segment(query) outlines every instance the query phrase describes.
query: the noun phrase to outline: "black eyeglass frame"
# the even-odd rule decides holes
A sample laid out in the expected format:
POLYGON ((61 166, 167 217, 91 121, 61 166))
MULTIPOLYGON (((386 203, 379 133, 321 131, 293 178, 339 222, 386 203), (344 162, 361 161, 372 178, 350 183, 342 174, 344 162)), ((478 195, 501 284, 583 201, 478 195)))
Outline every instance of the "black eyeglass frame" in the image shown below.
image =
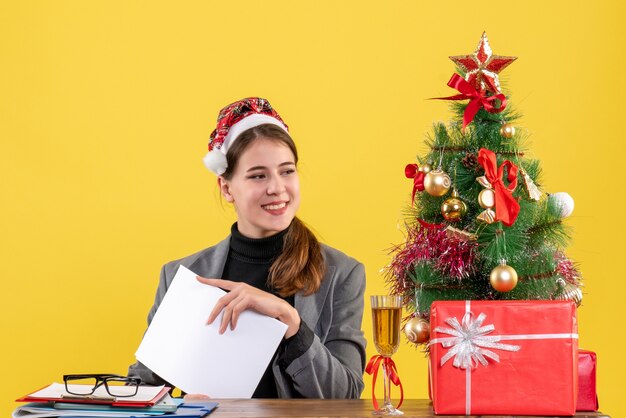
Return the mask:
POLYGON ((141 378, 130 377, 114 374, 69 374, 63 376, 66 391, 71 394, 77 396, 88 396, 93 395, 97 388, 104 385, 105 389, 110 396, 117 398, 135 396, 138 392, 138 388, 141 383, 141 378), (95 383, 90 393, 76 393, 69 390, 68 385, 68 381, 82 379, 87 379, 91 378, 95 379, 95 383), (134 386, 134 393, 124 395, 114 394, 109 390, 108 381, 124 382, 126 386, 134 386))

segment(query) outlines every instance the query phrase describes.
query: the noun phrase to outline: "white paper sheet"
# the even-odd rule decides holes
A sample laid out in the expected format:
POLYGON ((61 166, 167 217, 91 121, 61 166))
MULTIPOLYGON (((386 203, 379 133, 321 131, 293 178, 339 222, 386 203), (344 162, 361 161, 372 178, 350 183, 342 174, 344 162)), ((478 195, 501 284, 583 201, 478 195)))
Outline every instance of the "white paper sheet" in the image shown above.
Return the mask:
POLYGON ((222 314, 210 325, 205 325, 210 313, 217 302, 226 292, 218 288, 200 283, 196 280, 196 274, 184 267, 180 266, 135 355, 137 359, 168 382, 191 394, 205 394, 214 398, 251 398, 261 378, 286 331, 287 325, 275 319, 248 310, 241 313, 235 331, 228 328, 223 335, 218 334, 222 314))

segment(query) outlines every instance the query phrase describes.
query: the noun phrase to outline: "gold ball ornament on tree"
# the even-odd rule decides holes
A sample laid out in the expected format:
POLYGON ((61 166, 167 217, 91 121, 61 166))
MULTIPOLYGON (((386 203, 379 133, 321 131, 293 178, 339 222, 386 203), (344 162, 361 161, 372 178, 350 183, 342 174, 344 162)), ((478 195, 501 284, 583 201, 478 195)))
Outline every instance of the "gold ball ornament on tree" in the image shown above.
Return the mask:
POLYGON ((451 180, 447 173, 442 170, 438 168, 427 173, 424 178, 424 187, 427 193, 432 196, 439 197, 445 195, 451 187, 451 180))
POLYGON ((425 174, 429 173, 432 169, 431 165, 427 163, 426 163, 421 166, 420 166, 418 170, 423 173, 425 174))
POLYGON ((409 319, 405 325, 404 330, 408 340, 413 343, 418 344, 422 344, 428 342, 430 338, 430 324, 427 320, 418 317, 414 317, 409 319))
POLYGON ((515 134, 515 127, 511 124, 506 123, 501 126, 500 131, 500 135, 505 138, 509 139, 513 137, 515 134))
POLYGON ((459 197, 457 190, 453 188, 452 196, 444 201, 441 207, 441 211, 444 218, 445 219, 450 222, 454 222, 458 221, 466 214, 467 210, 467 205, 459 197))
POLYGON ((518 276, 516 271, 510 266, 503 262, 494 268, 491 272, 490 277, 490 281, 491 285, 496 291, 504 293, 512 290, 516 287, 518 280, 518 276))
POLYGON ((577 307, 581 307, 580 306, 582 302, 583 296, 581 289, 575 284, 567 282, 562 278, 557 278, 557 284, 560 290, 555 300, 570 300, 574 301, 577 307))

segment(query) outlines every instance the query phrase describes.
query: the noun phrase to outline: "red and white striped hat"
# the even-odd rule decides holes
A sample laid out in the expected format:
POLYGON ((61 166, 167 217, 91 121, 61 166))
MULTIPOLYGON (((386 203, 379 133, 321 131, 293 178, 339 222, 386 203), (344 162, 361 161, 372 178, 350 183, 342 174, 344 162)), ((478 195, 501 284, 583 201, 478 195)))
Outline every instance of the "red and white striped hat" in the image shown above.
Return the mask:
POLYGON ((230 146, 237 138, 242 133, 248 129, 264 124, 273 124, 288 132, 288 127, 266 99, 255 97, 240 100, 225 107, 220 111, 217 121, 217 126, 210 136, 208 147, 208 152, 203 159, 205 166, 211 171, 218 175, 222 175, 226 171, 227 167, 226 154, 230 146))

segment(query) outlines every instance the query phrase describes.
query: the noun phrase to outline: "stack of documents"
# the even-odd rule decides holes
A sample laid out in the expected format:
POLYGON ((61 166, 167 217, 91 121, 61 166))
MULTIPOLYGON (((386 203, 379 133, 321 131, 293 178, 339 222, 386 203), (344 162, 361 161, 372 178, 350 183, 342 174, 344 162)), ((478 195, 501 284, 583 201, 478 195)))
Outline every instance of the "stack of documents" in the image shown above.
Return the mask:
POLYGON ((133 408, 115 407, 106 405, 88 404, 62 404, 50 402, 40 403, 29 403, 17 408, 12 414, 12 418, 53 418, 57 417, 70 418, 155 418, 159 417, 166 418, 172 417, 197 418, 202 418, 209 414, 218 404, 214 402, 205 402, 201 404, 183 404, 181 399, 173 399, 168 396, 164 400, 152 407, 141 407, 133 408), (172 405, 175 411, 171 412, 158 411, 159 405, 169 409, 172 405), (68 405, 72 405, 72 409, 65 409, 68 405))
MULTIPOLYGON (((64 384, 54 383, 46 387, 16 400, 20 402, 30 402, 16 409, 12 414, 12 418, 39 418, 58 417, 81 418, 106 418, 110 417, 129 418, 156 417, 154 416, 198 418, 206 416, 216 407, 218 403, 184 404, 181 399, 172 399, 168 392, 169 388, 165 386, 139 386, 136 395, 127 397, 113 398, 109 396, 103 388, 97 388, 93 395, 86 397, 76 397, 66 392, 64 384)), ((117 387, 116 390, 123 390, 123 387, 117 387)), ((134 391, 135 387, 128 389, 134 391)))

